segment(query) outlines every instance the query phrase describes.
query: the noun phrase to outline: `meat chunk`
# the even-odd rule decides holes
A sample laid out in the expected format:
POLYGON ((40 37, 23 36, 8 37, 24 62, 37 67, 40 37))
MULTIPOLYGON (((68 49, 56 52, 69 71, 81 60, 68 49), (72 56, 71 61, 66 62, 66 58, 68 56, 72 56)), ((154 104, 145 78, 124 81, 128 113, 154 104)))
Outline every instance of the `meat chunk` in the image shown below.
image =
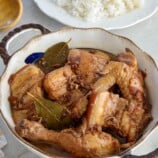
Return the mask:
POLYGON ((114 61, 110 61, 105 67, 103 71, 101 72, 105 75, 104 76, 98 79, 93 86, 93 91, 95 91, 95 92, 108 90, 115 84, 117 84, 119 87, 124 98, 128 99, 129 100, 135 100, 143 102, 145 95, 144 85, 144 81, 141 76, 142 74, 140 73, 132 67, 131 67, 126 64, 122 62, 114 61))
POLYGON ((79 118, 83 113, 86 109, 86 97, 83 96, 87 93, 86 92, 81 90, 79 85, 76 82, 76 76, 72 71, 70 66, 69 65, 65 65, 64 67, 57 69, 47 74, 44 79, 44 88, 48 94, 49 98, 55 100, 60 103, 68 107, 70 111, 75 118, 79 118), (85 102, 81 103, 82 98, 84 98, 83 101, 85 102), (78 113, 78 114, 76 113, 77 111, 78 113), (81 108, 82 106, 83 108, 81 108), (82 104, 79 104, 80 103, 82 104), (83 106, 84 104, 84 107, 83 106))
POLYGON ((107 91, 103 92, 101 92, 95 93, 90 96, 89 107, 87 113, 87 124, 89 128, 94 127, 101 126, 108 127, 112 125, 112 126, 116 127, 120 124, 116 122, 119 122, 122 117, 122 113, 123 113, 125 108, 128 104, 128 102, 126 99, 120 98, 119 99, 119 95, 114 94, 107 91), (110 121, 113 120, 112 122, 110 121))
POLYGON ((45 76, 43 84, 44 88, 48 94, 48 95, 50 99, 58 100, 62 97, 67 94, 68 83, 70 79, 74 75, 72 71, 70 66, 68 65, 65 66, 60 68, 53 71, 49 73, 45 76))
POLYGON ((33 65, 30 64, 25 66, 24 67, 14 74, 9 78, 9 82, 10 86, 11 94, 9 98, 9 100, 14 109, 20 110, 21 109, 27 109, 31 107, 29 106, 32 106, 33 101, 32 97, 31 97, 27 94, 30 93, 37 96, 41 96, 42 94, 42 90, 41 88, 42 84, 42 80, 44 76, 43 72, 40 69, 33 65))
POLYGON ((66 129, 59 132, 58 132, 44 128, 43 125, 40 124, 36 122, 25 120, 24 120, 16 127, 16 131, 20 134, 21 137, 26 138, 31 141, 41 141, 52 144, 55 144, 67 151, 69 152, 76 157, 89 158, 100 157, 107 156, 113 154, 118 153, 120 149, 120 145, 117 139, 114 138, 109 134, 102 132, 96 131, 92 132, 87 130, 85 133, 82 133, 82 130, 78 129, 77 130, 73 129, 66 129))
POLYGON ((71 65, 72 69, 77 76, 78 82, 79 83, 84 87, 89 89, 94 82, 98 79, 99 75, 103 69, 104 67, 110 59, 110 56, 100 51, 96 50, 92 51, 83 49, 71 49, 68 56, 68 63, 71 65))
MULTIPOLYGON (((146 124, 150 121, 151 117, 150 113, 148 112, 145 113, 144 109, 138 106, 137 107, 130 102, 126 99, 119 97, 119 95, 111 93, 107 91, 102 92, 94 93, 90 96, 90 98, 86 117, 87 119, 87 124, 88 128, 93 128, 97 129, 101 127, 104 127, 110 129, 119 135, 127 139, 127 142, 131 142, 136 140, 138 136, 138 135, 143 128, 145 124, 146 124), (130 106, 135 106, 135 108, 133 112, 130 111, 130 106)), ((137 103, 132 103, 135 104, 137 103)))
POLYGON ((135 56, 131 51, 132 50, 126 49, 126 51, 127 52, 118 54, 117 59, 118 61, 123 62, 130 66, 131 67, 132 67, 137 70, 138 68, 137 60, 135 56))

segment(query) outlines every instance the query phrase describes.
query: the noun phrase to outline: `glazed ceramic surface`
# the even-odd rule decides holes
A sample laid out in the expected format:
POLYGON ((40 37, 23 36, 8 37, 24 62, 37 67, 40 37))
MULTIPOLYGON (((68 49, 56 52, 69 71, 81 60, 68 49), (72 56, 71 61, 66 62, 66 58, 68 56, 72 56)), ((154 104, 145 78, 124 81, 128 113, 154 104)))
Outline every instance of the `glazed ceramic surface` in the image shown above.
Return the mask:
POLYGON ((57 0, 34 0, 36 4, 37 4, 41 11, 50 17, 66 25, 72 26, 75 27, 80 27, 85 28, 96 27, 103 28, 108 30, 121 29, 129 27, 141 22, 147 19, 153 15, 155 14, 158 9, 158 1, 156 0, 144 0, 144 5, 139 9, 135 9, 135 10, 120 16, 115 17, 111 18, 106 17, 103 19, 98 21, 94 21, 94 22, 84 20, 77 17, 75 17, 66 12, 65 10, 58 6, 53 3, 57 0))
MULTIPOLYGON (((0 108, 4 119, 15 137, 30 150, 36 153, 42 157, 50 155, 55 156, 63 156, 65 153, 56 152, 55 150, 51 150, 51 154, 44 151, 38 149, 34 146, 25 141, 17 135, 14 128, 15 126, 11 113, 10 105, 8 99, 10 92, 8 81, 10 75, 14 73, 18 70, 25 65, 25 60, 28 56, 34 52, 43 52, 49 47, 59 42, 63 41, 67 42, 70 38, 71 40, 68 47, 72 48, 93 48, 107 51, 116 54, 123 52, 125 48, 129 48, 134 53, 138 60, 139 67, 147 74, 145 81, 147 88, 148 92, 149 100, 152 105, 152 110, 153 120, 145 130, 142 138, 131 148, 130 152, 133 153, 136 151, 138 146, 140 150, 145 150, 141 146, 144 140, 147 136, 153 134, 149 132, 155 127, 155 126, 158 121, 158 114, 157 116, 158 108, 158 98, 157 96, 158 92, 158 88, 155 87, 158 85, 158 70, 155 63, 151 57, 144 52, 131 41, 125 38, 110 33, 104 30, 100 29, 80 29, 68 28, 56 32, 50 33, 46 35, 39 36, 33 39, 28 43, 20 50, 15 53, 11 58, 6 69, 1 78, 0 89, 0 108)), ((65 156, 68 157, 68 155, 65 156)))
POLYGON ((0 31, 2 31, 10 28, 16 25, 17 23, 20 19, 22 15, 23 8, 22 1, 20 0, 0 0, 0 31))

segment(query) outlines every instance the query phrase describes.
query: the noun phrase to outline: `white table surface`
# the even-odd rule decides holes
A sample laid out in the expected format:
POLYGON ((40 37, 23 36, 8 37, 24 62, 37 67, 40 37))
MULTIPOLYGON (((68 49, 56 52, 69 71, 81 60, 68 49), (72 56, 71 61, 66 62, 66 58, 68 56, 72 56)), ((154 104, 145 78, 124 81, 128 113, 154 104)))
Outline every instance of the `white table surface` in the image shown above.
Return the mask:
MULTIPOLYGON (((154 16, 147 20, 141 23, 126 29, 120 30, 110 31, 112 32, 129 38, 135 42, 138 45, 146 52, 149 54, 158 62, 158 11, 154 16)), ((18 24, 17 23, 16 27, 22 25, 22 24, 33 23, 37 23, 41 24, 49 29, 53 31, 63 27, 65 27, 65 26, 58 22, 48 17, 40 11, 36 5, 34 4, 33 0, 23 0, 23 3, 24 9, 22 17, 18 24)), ((18 142, 17 141, 11 134, 5 124, 2 120, 1 116, 0 119, 0 128, 6 136, 8 143, 6 147, 3 150, 5 154, 6 158, 37 158, 39 157, 29 151, 18 142)), ((14 42, 10 47, 10 52, 14 52, 18 47, 19 46, 25 43, 32 35, 32 33, 28 33, 27 35, 24 35, 20 37, 19 36, 20 40, 15 40, 14 42), (16 43, 16 48, 13 49, 13 45, 15 46, 16 43)), ((1 59, 0 60, 0 73, 1 75, 4 69, 4 66, 1 59)), ((0 35, 0 40, 8 33, 6 32, 1 32, 0 35)), ((157 139, 158 139, 158 134, 156 135, 157 139)), ((158 141, 157 143, 157 148, 158 146, 158 141)))

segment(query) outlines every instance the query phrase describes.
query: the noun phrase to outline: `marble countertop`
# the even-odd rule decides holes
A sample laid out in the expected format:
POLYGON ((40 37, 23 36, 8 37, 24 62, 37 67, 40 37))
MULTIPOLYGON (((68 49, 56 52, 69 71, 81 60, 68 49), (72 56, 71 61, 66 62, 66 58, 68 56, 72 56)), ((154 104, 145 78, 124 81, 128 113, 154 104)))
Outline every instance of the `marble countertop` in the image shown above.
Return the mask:
MULTIPOLYGON (((110 31, 112 32, 129 38, 135 42, 140 47, 146 52, 149 54, 158 62, 158 11, 156 14, 149 19, 134 26, 125 29, 110 31)), ((37 23, 41 24, 52 31, 65 27, 66 26, 48 17, 39 10, 39 9, 32 0, 23 0, 23 3, 24 9, 22 17, 18 24, 17 23, 16 27, 22 25, 22 24, 33 23, 37 23)), ((5 154, 6 158, 37 158, 39 157, 29 151, 15 139, 9 131, 7 127, 0 116, 0 128, 6 136, 8 143, 6 147, 3 150, 5 154)), ((25 35, 20 36, 18 41, 16 40, 10 45, 9 50, 10 54, 16 50, 28 40, 30 39, 30 37, 34 36, 39 33, 38 32, 34 33, 34 34, 30 32, 25 35), (15 46, 16 44, 16 47, 12 47, 15 46)), ((1 75, 5 67, 3 64, 1 58, 0 61, 0 73, 1 75)), ((6 32, 1 32, 0 35, 0 40, 8 33, 6 32)), ((158 146, 158 140, 157 142, 157 148, 158 146)), ((152 145, 152 142, 149 143, 152 145)), ((157 133, 157 137, 158 139, 158 135, 157 133)))

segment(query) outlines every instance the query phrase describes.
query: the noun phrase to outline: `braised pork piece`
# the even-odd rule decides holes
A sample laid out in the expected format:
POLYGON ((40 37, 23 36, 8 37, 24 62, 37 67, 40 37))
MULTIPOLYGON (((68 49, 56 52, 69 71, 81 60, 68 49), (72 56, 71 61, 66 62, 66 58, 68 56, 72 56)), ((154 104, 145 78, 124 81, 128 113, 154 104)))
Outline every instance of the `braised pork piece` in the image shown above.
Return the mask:
POLYGON ((15 73, 11 75, 9 81, 11 93, 9 99, 12 108, 14 121, 15 120, 17 133, 23 138, 32 142, 41 142, 49 144, 55 144, 62 149, 70 153, 75 157, 86 157, 84 158, 102 157, 117 154, 131 145, 136 142, 139 137, 152 118, 150 111, 152 106, 147 101, 144 79, 145 77, 143 72, 138 68, 136 56, 128 49, 116 57, 102 51, 91 49, 70 49, 65 64, 49 72, 44 72, 35 64, 28 64, 15 73))

